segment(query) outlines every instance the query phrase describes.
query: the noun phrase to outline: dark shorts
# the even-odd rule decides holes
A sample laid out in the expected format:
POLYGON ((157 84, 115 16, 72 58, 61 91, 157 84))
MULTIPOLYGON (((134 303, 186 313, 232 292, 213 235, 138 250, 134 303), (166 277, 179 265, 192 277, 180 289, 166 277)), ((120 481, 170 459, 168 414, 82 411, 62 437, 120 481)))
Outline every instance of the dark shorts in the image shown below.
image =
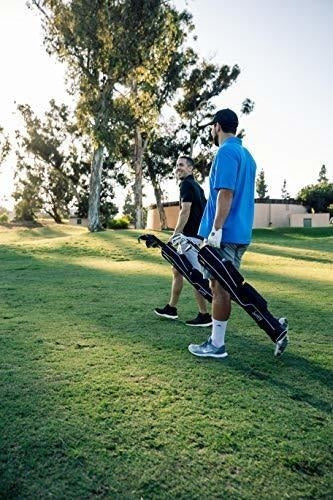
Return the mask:
MULTIPOLYGON (((242 258, 249 245, 247 244, 239 244, 227 243, 220 246, 222 247, 216 249, 221 256, 221 260, 223 258, 232 262, 233 265, 239 270, 242 258)), ((213 278, 212 277, 208 270, 202 269, 202 272, 205 278, 209 279, 213 278)))

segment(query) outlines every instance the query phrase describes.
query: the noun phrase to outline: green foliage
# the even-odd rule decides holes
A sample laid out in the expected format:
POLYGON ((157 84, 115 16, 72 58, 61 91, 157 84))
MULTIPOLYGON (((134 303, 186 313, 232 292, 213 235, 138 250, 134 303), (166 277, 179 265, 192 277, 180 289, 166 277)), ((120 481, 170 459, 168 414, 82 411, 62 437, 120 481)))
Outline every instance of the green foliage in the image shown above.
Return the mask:
POLYGON ((43 206, 43 202, 40 195, 41 189, 42 179, 38 171, 27 169, 25 173, 25 177, 21 179, 17 182, 15 192, 14 190, 13 197, 16 201, 15 208, 15 221, 36 221, 37 213, 43 206))
POLYGON ((200 157, 196 162, 197 166, 201 173, 202 179, 208 174, 213 154, 211 148, 210 130, 200 130, 200 125, 212 117, 215 111, 215 106, 212 102, 213 98, 220 95, 224 91, 236 80, 240 72, 238 65, 234 65, 232 68, 226 65, 221 66, 202 60, 204 61, 195 61, 191 68, 187 77, 183 83, 181 99, 176 103, 175 108, 181 118, 180 134, 183 141, 183 153, 193 156, 196 143, 200 152, 200 157))
POLYGON ((9 215, 9 211, 5 206, 1 206, 0 204, 0 213, 3 214, 3 213, 9 215))
POLYGON ((122 84, 132 69, 140 66, 150 52, 156 37, 163 27, 162 4, 160 0, 101 0, 74 0, 70 2, 63 0, 32 0, 31 4, 39 10, 42 16, 45 33, 45 44, 48 51, 56 54, 62 62, 66 63, 72 85, 81 92, 78 113, 82 120, 81 124, 87 133, 93 133, 95 139, 100 143, 111 142, 107 135, 113 132, 108 125, 113 113, 113 94, 115 84, 122 84), (89 119, 94 121, 92 128, 89 119))
POLYGON ((153 186, 159 186, 161 182, 167 178, 173 178, 174 176, 173 172, 178 157, 183 151, 182 143, 178 142, 174 134, 170 131, 160 129, 158 133, 152 133, 150 144, 145 153, 143 162, 144 174, 152 182, 153 186))
POLYGON ((333 203, 332 203, 328 206, 328 210, 330 214, 330 218, 331 217, 333 216, 333 203))
MULTIPOLYGON (((17 157, 16 186, 15 199, 19 202, 25 200, 16 207, 17 217, 22 218, 34 219, 36 210, 43 209, 58 223, 62 222, 62 218, 68 215, 69 206, 77 207, 79 217, 87 217, 89 190, 88 182, 90 171, 90 141, 80 134, 76 123, 67 106, 57 104, 51 99, 49 108, 42 119, 38 118, 28 105, 19 105, 18 108, 22 115, 25 125, 25 133, 17 133, 18 146, 17 157)), ((103 164, 102 175, 102 187, 100 195, 102 222, 105 226, 109 217, 114 215, 117 211, 113 203, 114 164, 106 159, 103 164)))
MULTIPOLYGON (((183 322, 197 313, 192 289, 186 282, 179 305, 180 320, 171 322, 156 317, 151 310, 168 300, 172 273, 158 251, 137 243, 138 231, 108 231, 90 234, 83 228, 55 224, 32 230, 2 229, 0 237, 1 312, 0 457, 0 489, 2 498, 137 499, 329 499, 332 491, 331 415, 332 389, 331 355, 331 298, 329 292, 333 228, 254 230, 254 240, 244 258, 242 273, 266 298, 273 313, 288 316, 291 327, 291 343, 283 358, 273 359, 273 345, 263 331, 234 303, 226 338, 229 356, 224 362, 191 357, 187 349, 188 343, 204 341, 208 333, 187 327, 183 322)), ((166 240, 170 233, 159 236, 166 240)))
POLYGON ((129 190, 126 195, 124 203, 123 210, 122 210, 124 214, 128 219, 131 223, 135 221, 135 205, 133 199, 133 194, 132 190, 129 190))
MULTIPOLYGON (((221 94, 236 80, 240 71, 238 66, 219 66, 206 61, 198 62, 198 57, 192 49, 185 46, 189 34, 193 29, 191 15, 186 11, 178 11, 171 2, 158 0, 104 0, 100 1, 82 0, 31 0, 31 4, 41 12, 45 31, 45 43, 48 51, 56 54, 67 66, 71 91, 79 91, 79 100, 76 111, 80 128, 92 137, 95 148, 104 144, 114 164, 125 163, 130 165, 134 177, 136 210, 138 217, 142 207, 142 173, 154 184, 155 193, 162 194, 158 179, 161 174, 161 164, 154 172, 153 163, 143 165, 144 152, 155 149, 154 142, 166 134, 158 128, 161 109, 181 90, 182 98, 178 100, 176 107, 181 120, 177 138, 178 146, 184 153, 192 154, 196 142, 200 151, 197 162, 202 178, 207 175, 212 155, 209 135, 199 131, 199 124, 214 112, 211 99, 221 94)), ((97 180, 90 194, 90 207, 97 207, 99 184, 97 180)), ((253 108, 253 103, 247 98, 242 105, 242 114, 249 114, 253 108)), ((92 169, 94 180, 99 179, 100 168, 92 169)), ((169 166, 164 165, 163 169, 168 172, 169 166)), ((148 152, 147 158, 153 154, 148 152)))
POLYGON ((268 187, 265 181, 265 174, 263 168, 259 173, 256 182, 256 188, 257 194, 259 199, 264 199, 268 198, 268 194, 267 196, 268 191, 268 187))
POLYGON ((188 63, 192 60, 193 50, 183 48, 191 27, 190 20, 191 16, 184 11, 180 13, 166 2, 160 9, 160 20, 161 24, 155 35, 155 39, 139 65, 135 65, 132 70, 127 74, 121 94, 115 101, 122 111, 127 110, 127 127, 128 140, 133 141, 136 126, 141 134, 145 136, 155 130, 161 109, 174 95, 182 83, 188 63))
MULTIPOLYGON (((66 62, 73 90, 79 90, 80 97, 77 108, 77 115, 81 129, 92 137, 97 149, 103 144, 116 161, 118 150, 132 150, 127 160, 130 164, 133 157, 136 187, 135 191, 137 210, 142 206, 142 174, 141 165, 143 148, 142 139, 143 133, 149 132, 156 124, 159 112, 164 104, 179 86, 179 80, 184 62, 188 57, 188 52, 179 49, 187 35, 186 27, 189 26, 191 16, 185 11, 179 12, 167 2, 159 0, 104 0, 100 1, 82 0, 32 0, 31 2, 41 13, 44 20, 45 40, 48 51, 56 53, 61 60, 66 62), (128 140, 136 145, 126 145, 119 132, 124 127, 129 127, 128 140), (122 97, 115 99, 116 91, 122 97)), ((91 188, 89 201, 91 217, 94 221, 90 231, 99 229, 98 215, 99 183, 101 165, 97 165, 92 171, 91 188)))
POLYGON ((29 105, 19 105, 18 108, 25 123, 25 133, 17 133, 18 148, 17 153, 16 186, 14 197, 19 204, 16 208, 17 218, 29 217, 29 221, 34 218, 36 210, 42 208, 59 224, 68 213, 69 206, 77 192, 78 175, 82 170, 82 164, 86 150, 76 128, 71 119, 68 108, 64 105, 58 105, 51 99, 49 110, 47 110, 43 119, 37 117, 29 105))
POLYGON ((286 179, 284 179, 283 184, 281 190, 281 198, 286 200, 289 199, 290 199, 290 195, 288 191, 287 190, 287 184, 286 179))
POLYGON ((0 213, 0 223, 8 223, 9 221, 9 217, 7 213, 0 213))
MULTIPOLYGON (((232 67, 225 65, 220 66, 204 60, 200 61, 194 57, 190 64, 188 74, 183 83, 182 90, 182 96, 176 104, 175 108, 179 115, 181 122, 177 135, 173 134, 173 139, 177 138, 180 147, 183 153, 193 157, 196 165, 196 169, 202 182, 207 175, 208 175, 213 157, 212 142, 209 128, 203 130, 199 127, 204 123, 210 120, 216 111, 216 106, 213 102, 214 98, 221 95, 224 92, 235 82, 240 73, 240 69, 237 64, 232 67)), ((241 114, 246 115, 251 113, 254 108, 254 102, 249 99, 245 99, 242 104, 241 109, 241 114)), ((238 137, 243 137, 245 134, 243 129, 238 133, 238 137)))
MULTIPOLYGON (((100 221, 103 228, 107 228, 108 221, 118 213, 118 207, 113 203, 114 193, 114 185, 118 179, 116 175, 115 165, 111 162, 109 158, 105 158, 102 165, 100 199, 100 221)), ((80 194, 74 205, 75 206, 78 217, 84 218, 88 218, 89 200, 89 189, 88 178, 90 170, 90 164, 86 164, 85 174, 82 178, 80 184, 80 194)))
POLYGON ((325 181, 321 181, 320 183, 304 187, 298 194, 297 199, 307 206, 309 212, 313 211, 317 213, 325 212, 329 212, 329 205, 333 203, 333 183, 329 183, 325 181))
POLYGON ((241 111, 242 114, 247 115, 251 113, 254 109, 255 105, 254 101, 253 101, 248 98, 246 98, 243 102, 242 104, 241 111))
POLYGON ((327 183, 329 180, 327 176, 327 170, 325 165, 323 164, 319 172, 318 183, 327 183))
POLYGON ((123 217, 115 218, 108 221, 108 228, 111 229, 128 229, 130 223, 130 219, 128 217, 124 216, 123 217))
POLYGON ((0 127, 0 166, 9 154, 11 147, 8 136, 4 131, 3 127, 1 125, 0 127))
POLYGON ((142 214, 142 180, 143 176, 154 184, 155 192, 160 189, 157 179, 158 173, 154 168, 154 164, 147 164, 144 158, 147 151, 151 150, 158 134, 159 126, 158 122, 163 105, 169 103, 184 79, 187 67, 193 58, 193 51, 184 47, 185 42, 192 27, 190 20, 191 16, 184 11, 180 13, 168 3, 163 3, 160 14, 163 19, 160 29, 156 34, 153 44, 140 64, 136 66, 128 74, 121 91, 121 95, 114 101, 115 107, 119 112, 121 120, 118 119, 120 134, 123 138, 123 152, 127 155, 121 159, 126 160, 129 165, 134 177, 133 190, 135 207, 135 227, 143 227, 142 214))

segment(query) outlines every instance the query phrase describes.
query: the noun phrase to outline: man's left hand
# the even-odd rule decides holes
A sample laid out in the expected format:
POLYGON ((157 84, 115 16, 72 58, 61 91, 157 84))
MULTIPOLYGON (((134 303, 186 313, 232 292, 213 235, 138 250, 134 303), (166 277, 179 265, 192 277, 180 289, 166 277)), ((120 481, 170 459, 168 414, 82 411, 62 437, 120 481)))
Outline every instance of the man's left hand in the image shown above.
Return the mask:
POLYGON ((170 243, 174 246, 181 245, 179 244, 183 243, 185 239, 186 241, 186 237, 181 233, 174 233, 169 240, 170 243))
POLYGON ((215 247, 220 247, 222 239, 222 228, 220 229, 215 229, 214 226, 211 232, 208 237, 207 243, 212 246, 215 247))

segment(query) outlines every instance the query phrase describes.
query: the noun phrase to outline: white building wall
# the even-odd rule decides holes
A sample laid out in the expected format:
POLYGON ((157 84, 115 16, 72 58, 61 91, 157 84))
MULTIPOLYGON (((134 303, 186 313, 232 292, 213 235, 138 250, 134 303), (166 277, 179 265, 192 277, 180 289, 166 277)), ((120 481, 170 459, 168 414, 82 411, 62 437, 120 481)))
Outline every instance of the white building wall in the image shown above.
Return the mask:
POLYGON ((255 203, 254 221, 253 228, 268 227, 272 226, 275 227, 284 227, 289 226, 290 222, 289 219, 291 214, 298 213, 303 214, 307 212, 304 206, 292 203, 288 204, 280 203, 270 203, 268 200, 267 203, 255 203))
MULTIPOLYGON (((255 203, 254 220, 253 228, 274 227, 303 227, 303 222, 304 218, 313 218, 312 223, 312 227, 320 227, 329 225, 329 214, 307 214, 304 206, 293 203, 288 204, 282 203, 270 203, 268 200, 267 203, 255 203)), ((160 230, 161 226, 157 209, 150 207, 148 212, 146 229, 160 230)), ((176 224, 179 212, 179 206, 165 206, 165 211, 167 219, 168 227, 174 228, 176 224)))
POLYGON ((325 213, 313 214, 305 213, 307 214, 291 214, 290 217, 290 225, 293 227, 304 227, 304 219, 311 219, 311 227, 325 227, 329 225, 329 213, 325 213))
POLYGON ((84 227, 88 227, 88 219, 86 218, 70 217, 69 220, 69 225, 80 225, 84 227))

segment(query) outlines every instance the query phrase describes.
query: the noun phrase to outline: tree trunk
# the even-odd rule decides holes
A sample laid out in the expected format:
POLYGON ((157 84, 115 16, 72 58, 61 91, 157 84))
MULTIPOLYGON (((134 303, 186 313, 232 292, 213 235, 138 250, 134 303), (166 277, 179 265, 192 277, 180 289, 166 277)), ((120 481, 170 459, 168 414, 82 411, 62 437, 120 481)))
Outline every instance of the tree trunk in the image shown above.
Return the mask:
POLYGON ((62 220, 60 216, 56 210, 52 206, 52 210, 46 210, 45 208, 45 212, 52 217, 54 221, 58 224, 62 224, 62 220))
POLYGON ((88 228, 90 232, 94 232, 99 231, 103 229, 100 222, 100 216, 99 212, 100 204, 101 176, 102 172, 103 152, 104 147, 100 144, 97 149, 95 149, 93 156, 91 168, 90 185, 89 198, 88 221, 88 228))
POLYGON ((155 174, 154 174, 153 170, 148 167, 148 172, 153 186, 156 202, 157 207, 159 214, 161 229, 163 230, 168 228, 165 211, 164 208, 162 201, 162 190, 158 181, 155 174))
POLYGON ((94 128, 95 138, 97 137, 98 143, 98 147, 94 151, 91 168, 88 215, 88 227, 89 231, 94 232, 104 230, 100 222, 100 201, 101 183, 104 145, 100 141, 101 132, 103 134, 107 128, 109 115, 108 106, 108 100, 112 94, 113 82, 108 79, 101 93, 100 98, 99 110, 96 117, 94 128))
POLYGON ((162 201, 162 191, 160 186, 157 182, 155 186, 155 184, 153 184, 156 202, 159 214, 161 226, 161 230, 168 229, 168 226, 165 212, 164 207, 162 201))
POLYGON ((136 126, 135 135, 134 161, 134 170, 135 174, 134 191, 135 215, 135 229, 143 229, 142 210, 143 204, 142 197, 143 199, 142 190, 142 186, 143 174, 142 169, 143 149, 142 138, 140 130, 138 126, 136 126))
POLYGON ((58 224, 62 224, 62 220, 60 216, 56 210, 53 210, 53 217, 54 221, 58 224))

